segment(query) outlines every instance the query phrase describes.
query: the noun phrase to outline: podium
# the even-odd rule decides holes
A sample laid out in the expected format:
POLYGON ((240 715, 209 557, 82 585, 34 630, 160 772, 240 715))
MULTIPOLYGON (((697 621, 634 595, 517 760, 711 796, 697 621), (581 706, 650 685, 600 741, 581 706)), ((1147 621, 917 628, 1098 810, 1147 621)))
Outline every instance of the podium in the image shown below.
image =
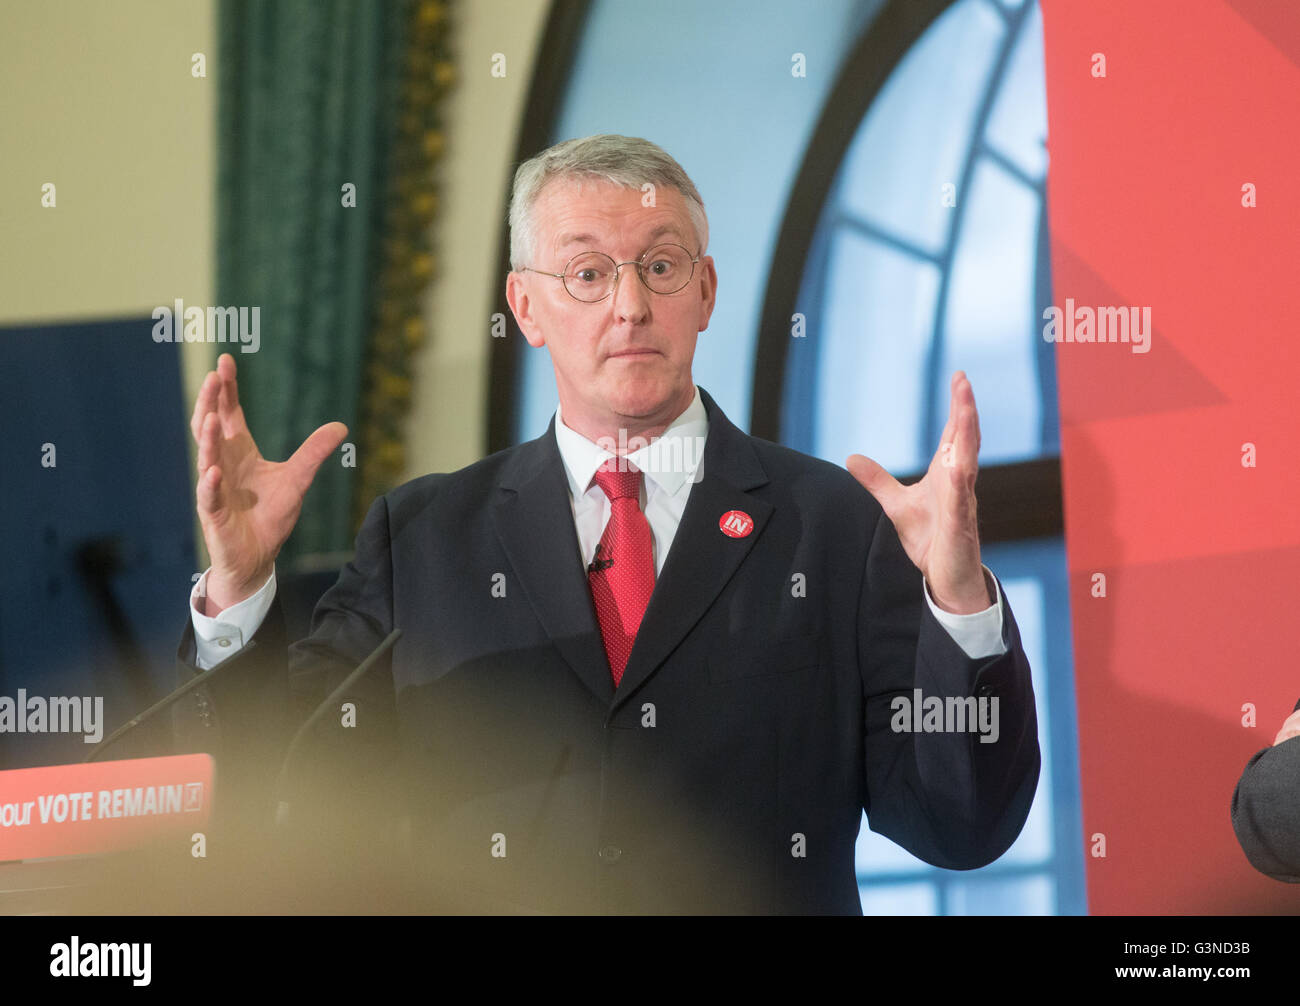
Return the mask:
POLYGON ((241 808, 229 792, 214 802, 216 765, 207 753, 0 771, 0 915, 377 914, 534 914, 534 910, 499 891, 478 890, 444 867, 438 848, 413 843, 410 818, 399 815, 390 826, 376 826, 379 808, 390 800, 387 791, 375 790, 376 803, 348 805, 342 814, 321 813, 309 800, 299 800, 287 823, 275 823, 271 808, 241 808))
POLYGON ((114 885, 149 862, 192 854, 205 840, 213 811, 214 763, 209 754, 186 755, 28 768, 0 772, 0 913, 11 914, 128 910, 130 906, 112 903, 110 893, 114 885))

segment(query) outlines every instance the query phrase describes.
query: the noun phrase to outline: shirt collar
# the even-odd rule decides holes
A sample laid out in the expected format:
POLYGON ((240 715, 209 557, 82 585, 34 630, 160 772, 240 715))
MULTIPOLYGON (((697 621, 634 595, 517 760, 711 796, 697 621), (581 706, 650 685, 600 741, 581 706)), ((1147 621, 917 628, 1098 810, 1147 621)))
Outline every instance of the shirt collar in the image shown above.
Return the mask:
MULTIPOLYGON (((670 495, 675 494, 686 480, 692 477, 702 461, 704 441, 708 430, 707 414, 697 386, 692 401, 682 413, 672 421, 662 434, 648 445, 628 453, 627 459, 644 473, 648 482, 652 481, 670 495)), ((564 464, 571 494, 575 500, 584 495, 600 465, 616 455, 568 427, 563 421, 561 408, 557 405, 555 417, 555 436, 564 464)))

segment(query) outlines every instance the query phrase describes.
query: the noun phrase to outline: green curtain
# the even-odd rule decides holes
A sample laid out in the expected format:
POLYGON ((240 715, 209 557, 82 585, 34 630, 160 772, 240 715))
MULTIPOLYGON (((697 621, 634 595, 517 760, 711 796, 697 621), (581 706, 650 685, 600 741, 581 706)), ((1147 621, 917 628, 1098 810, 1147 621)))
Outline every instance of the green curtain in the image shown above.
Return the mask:
MULTIPOLYGON (((348 441, 364 452, 359 436, 370 329, 379 307, 376 280, 383 268, 383 227, 392 165, 397 159, 406 44, 412 27, 413 0, 222 0, 219 7, 219 107, 217 220, 217 304, 260 307, 260 351, 236 354, 244 413, 264 457, 282 461, 321 423, 337 419, 349 425, 348 441), (344 206, 344 185, 355 185, 355 207, 344 206)), ((282 553, 285 559, 349 549, 354 535, 353 506, 360 467, 345 467, 342 452, 325 461, 305 502, 299 525, 282 553)))

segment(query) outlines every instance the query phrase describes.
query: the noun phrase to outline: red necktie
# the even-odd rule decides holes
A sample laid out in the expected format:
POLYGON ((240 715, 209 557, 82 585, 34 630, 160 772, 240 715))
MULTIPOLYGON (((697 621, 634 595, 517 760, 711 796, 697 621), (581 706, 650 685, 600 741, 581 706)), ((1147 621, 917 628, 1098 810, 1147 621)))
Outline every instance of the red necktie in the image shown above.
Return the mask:
POLYGON ((622 462, 623 471, 618 470, 619 461, 611 458, 595 473, 594 480, 611 501, 611 512, 589 571, 589 582, 615 687, 619 685, 640 624, 654 587, 655 574, 651 530, 639 502, 642 473, 629 462, 622 462))

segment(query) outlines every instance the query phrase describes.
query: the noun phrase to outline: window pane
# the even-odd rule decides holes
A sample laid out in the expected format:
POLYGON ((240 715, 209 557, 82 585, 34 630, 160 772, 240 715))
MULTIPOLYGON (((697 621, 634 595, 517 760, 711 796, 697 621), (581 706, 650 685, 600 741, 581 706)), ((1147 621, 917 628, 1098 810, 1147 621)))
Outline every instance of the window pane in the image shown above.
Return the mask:
POLYGON ((1039 785, 1024 831, 999 863, 1013 864, 1038 862, 1045 853, 1052 856, 1058 887, 1056 911, 1072 914, 1086 913, 1082 827, 1076 712, 1071 640, 1068 580, 1063 537, 1057 537, 983 545, 982 561, 998 575, 1016 619, 1031 668, 1039 723, 1039 737, 1042 760, 1039 785))
POLYGON ((930 865, 919 859, 891 840, 870 830, 867 816, 864 812, 859 832, 856 847, 856 865, 859 876, 865 876, 874 873, 883 873, 934 869, 930 865))
POLYGON ((816 320, 819 345, 818 393, 812 406, 816 415, 815 454, 841 466, 850 453, 863 453, 898 474, 921 470, 929 463, 919 455, 919 423, 925 411, 923 366, 930 343, 939 274, 934 265, 899 252, 855 232, 842 229, 834 235, 822 318, 816 320))
POLYGON ((1043 38, 1040 8, 1033 3, 1025 12, 1010 61, 1002 80, 985 137, 986 142, 1036 180, 1041 180, 1046 173, 1048 157, 1046 148, 1047 124, 1043 38))
POLYGON ((1052 815, 1051 754, 1050 733, 1044 727, 1051 722, 1045 679, 1048 667, 1044 635, 1044 591, 1040 582, 1035 578, 1011 576, 997 566, 997 548, 986 547, 982 550, 984 563, 998 573, 1021 635, 1022 644, 1031 667, 1039 729, 1039 740, 1042 763, 1039 781, 1034 800, 1023 830, 1011 847, 997 862, 1007 864, 1043 862, 1052 856, 1052 815))
POLYGON ((1050 915, 1056 912, 1054 885, 1051 878, 1045 874, 995 880, 960 880, 951 884, 948 890, 947 915, 1050 915))
POLYGON ((980 463, 985 465, 1039 456, 1041 449, 1041 412, 1037 360, 1041 337, 1035 321, 1036 239, 1041 202, 1038 192, 1027 188, 987 158, 977 166, 970 192, 958 194, 968 202, 955 253, 944 316, 945 344, 934 402, 934 430, 942 430, 948 414, 950 378, 955 369, 964 369, 972 382, 979 412, 981 437, 980 463))
POLYGON ((938 912, 938 896, 934 885, 929 883, 904 884, 876 886, 860 885, 860 894, 864 915, 932 916, 938 912))
POLYGON ((965 0, 942 15, 903 60, 872 105, 845 158, 843 210, 937 254, 946 245, 953 212, 941 204, 942 184, 959 182, 973 138, 971 133, 997 50, 1007 30, 1004 20, 980 0, 965 0))

